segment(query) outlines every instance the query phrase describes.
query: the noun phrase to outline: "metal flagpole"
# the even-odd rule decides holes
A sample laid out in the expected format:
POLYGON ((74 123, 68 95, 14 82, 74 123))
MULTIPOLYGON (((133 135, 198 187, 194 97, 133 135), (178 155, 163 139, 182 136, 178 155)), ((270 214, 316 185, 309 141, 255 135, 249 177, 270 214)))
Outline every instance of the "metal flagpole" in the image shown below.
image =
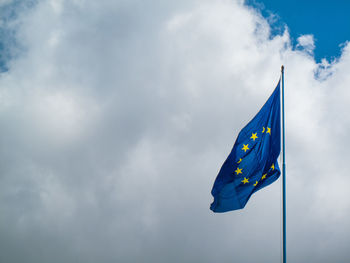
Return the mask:
POLYGON ((284 67, 282 64, 281 69, 282 90, 282 142, 283 148, 282 157, 282 191, 283 199, 282 203, 283 227, 283 263, 286 263, 286 175, 285 154, 285 129, 284 98, 284 67))

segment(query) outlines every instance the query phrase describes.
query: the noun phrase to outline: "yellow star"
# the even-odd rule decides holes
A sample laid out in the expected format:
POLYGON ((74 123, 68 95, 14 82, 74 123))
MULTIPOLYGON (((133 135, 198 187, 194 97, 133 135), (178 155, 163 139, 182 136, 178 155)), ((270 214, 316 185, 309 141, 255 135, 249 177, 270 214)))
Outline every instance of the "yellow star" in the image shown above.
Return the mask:
POLYGON ((257 180, 254 185, 255 186, 257 186, 258 182, 257 180))
POLYGON ((244 184, 249 183, 249 177, 248 180, 245 176, 244 178, 241 182, 244 184))
POLYGON ((243 146, 242 151, 243 149, 246 153, 247 149, 248 151, 249 149, 248 145, 250 144, 243 144, 243 146))
POLYGON ((257 133, 252 133, 252 136, 249 138, 253 139, 254 142, 256 138, 257 139, 258 138, 257 133))
POLYGON ((263 127, 262 133, 266 132, 265 131, 265 127, 263 127))
POLYGON ((241 169, 237 167, 237 169, 235 171, 237 175, 240 174, 242 174, 242 169, 241 169))
POLYGON ((267 174, 264 174, 261 179, 262 180, 266 178, 267 174))
POLYGON ((238 162, 237 163, 237 164, 241 163, 242 159, 241 157, 238 162))
POLYGON ((274 164, 272 164, 271 169, 274 170, 275 168, 274 164))
POLYGON ((271 128, 267 127, 267 132, 265 133, 269 133, 271 136, 271 128))

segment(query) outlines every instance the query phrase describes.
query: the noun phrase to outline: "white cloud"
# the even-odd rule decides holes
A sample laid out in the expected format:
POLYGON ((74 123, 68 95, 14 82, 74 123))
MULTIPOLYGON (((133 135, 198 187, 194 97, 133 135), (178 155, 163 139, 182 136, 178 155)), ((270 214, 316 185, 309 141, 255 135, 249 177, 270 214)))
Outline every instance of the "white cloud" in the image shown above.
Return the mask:
POLYGON ((0 7, 4 5, 10 4, 10 3, 14 1, 12 0, 0 0, 0 7))
POLYGON ((312 56, 314 43, 312 35, 300 36, 298 43, 306 53, 292 50, 288 31, 271 39, 269 25, 255 10, 246 8, 241 1, 184 1, 169 3, 101 0, 97 3, 92 1, 43 1, 18 18, 19 28, 15 38, 25 49, 21 56, 9 62, 10 70, 0 76, 0 121, 2 129, 0 143, 0 241, 6 245, 0 256, 6 262, 73 262, 140 262, 227 262, 233 259, 238 262, 271 262, 279 260, 280 239, 280 192, 278 182, 255 194, 244 210, 220 215, 214 214, 209 210, 211 187, 219 168, 229 152, 239 130, 252 118, 268 97, 277 83, 281 65, 285 64, 287 148, 288 232, 289 259, 293 261, 324 262, 345 260, 347 248, 338 244, 346 241, 349 231, 349 194, 344 186, 349 181, 346 166, 348 158, 346 136, 350 128, 348 115, 350 54, 347 43, 338 61, 317 65, 312 56), (31 253, 39 248, 42 253, 31 253))
POLYGON ((305 51, 310 54, 312 54, 315 48, 314 39, 313 35, 300 35, 302 36, 298 37, 297 42, 298 42, 297 47, 300 47, 305 51))

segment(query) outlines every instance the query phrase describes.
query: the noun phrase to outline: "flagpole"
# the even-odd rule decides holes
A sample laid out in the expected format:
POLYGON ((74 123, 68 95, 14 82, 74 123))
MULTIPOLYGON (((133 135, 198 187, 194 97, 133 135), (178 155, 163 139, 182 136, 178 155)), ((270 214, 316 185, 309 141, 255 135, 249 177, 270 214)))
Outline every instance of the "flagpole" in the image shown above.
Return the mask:
POLYGON ((284 67, 282 64, 281 68, 281 72, 282 90, 282 142, 283 146, 282 157, 282 191, 283 199, 282 203, 283 225, 283 263, 286 263, 286 180, 285 149, 285 120, 284 99, 284 67))

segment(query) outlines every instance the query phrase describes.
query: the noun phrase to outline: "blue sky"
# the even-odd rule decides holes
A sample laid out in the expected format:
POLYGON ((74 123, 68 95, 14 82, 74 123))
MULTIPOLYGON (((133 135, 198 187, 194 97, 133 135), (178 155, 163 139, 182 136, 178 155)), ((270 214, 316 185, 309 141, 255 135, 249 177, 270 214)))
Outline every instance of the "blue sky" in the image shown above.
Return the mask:
POLYGON ((289 1, 271 0, 246 0, 246 4, 259 9, 266 18, 272 14, 277 15, 275 23, 272 24, 275 33, 279 33, 281 28, 286 24, 289 29, 294 45, 296 44, 296 40, 300 35, 311 34, 314 36, 315 46, 314 54, 317 62, 324 58, 331 60, 338 57, 341 53, 341 44, 350 39, 350 21, 349 17, 350 1, 342 0, 310 0, 306 1, 300 0, 289 1))

